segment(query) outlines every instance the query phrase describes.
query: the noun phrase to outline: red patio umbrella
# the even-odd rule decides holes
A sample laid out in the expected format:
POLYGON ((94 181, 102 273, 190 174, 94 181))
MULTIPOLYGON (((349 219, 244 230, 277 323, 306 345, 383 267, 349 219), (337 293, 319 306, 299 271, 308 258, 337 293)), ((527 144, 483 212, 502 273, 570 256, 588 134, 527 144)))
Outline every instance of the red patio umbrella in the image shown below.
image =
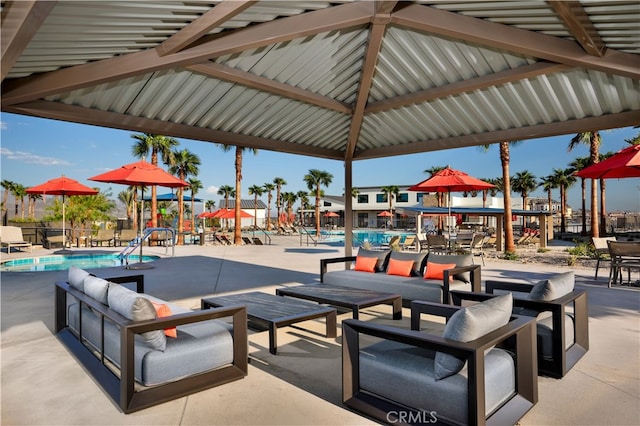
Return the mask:
POLYGON ((68 178, 63 175, 59 178, 52 179, 42 184, 31 187, 26 190, 26 193, 31 194, 56 195, 62 195, 62 218, 63 251, 66 249, 65 218, 65 195, 96 195, 99 191, 84 185, 73 179, 68 178))
POLYGON ((339 214, 338 214, 334 212, 325 212, 327 213, 323 214, 323 217, 339 217, 339 214))
MULTIPOLYGON (((216 217, 222 219, 235 219, 235 210, 231 209, 221 211, 219 215, 215 216, 216 217)), ((242 210, 240 210, 240 214, 241 218, 250 218, 254 217, 254 216, 242 210)))
POLYGON ((633 145, 621 150, 612 156, 598 163, 587 167, 575 173, 575 176, 583 178, 601 179, 612 178, 621 178, 640 177, 640 145, 633 145))
POLYGON ((409 191, 432 192, 446 192, 448 195, 448 216, 451 216, 451 192, 457 192, 479 190, 486 190, 495 186, 476 178, 472 177, 465 173, 448 167, 436 173, 429 178, 408 188, 409 191))
POLYGON ((390 217, 394 215, 391 212, 387 211, 382 211, 376 216, 381 217, 390 217))
MULTIPOLYGON (((140 161, 125 165, 111 171, 91 177, 89 180, 102 182, 122 184, 132 186, 148 186, 155 185, 164 187, 177 188, 190 186, 186 182, 168 173, 163 169, 145 161, 145 160, 140 161)), ((143 226, 143 206, 144 190, 141 189, 142 195, 140 198, 141 207, 140 222, 140 232, 142 232, 143 226)), ((140 243, 140 250, 139 269, 146 265, 146 267, 153 267, 150 265, 142 263, 142 243, 140 243)))

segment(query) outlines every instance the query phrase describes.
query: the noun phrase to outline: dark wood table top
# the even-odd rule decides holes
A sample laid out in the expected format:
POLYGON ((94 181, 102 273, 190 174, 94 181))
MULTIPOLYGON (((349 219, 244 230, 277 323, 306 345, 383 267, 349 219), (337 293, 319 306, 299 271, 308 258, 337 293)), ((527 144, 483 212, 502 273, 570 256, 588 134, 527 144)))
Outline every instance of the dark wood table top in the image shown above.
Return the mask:
POLYGON ((278 322, 291 318, 311 315, 335 311, 334 308, 322 306, 312 302, 288 298, 260 292, 250 292, 231 295, 205 298, 202 302, 215 306, 244 305, 247 307, 247 315, 253 317, 267 321, 278 322))
POLYGON ((400 294, 389 293, 338 286, 326 284, 307 284, 305 285, 282 288, 277 288, 276 293, 281 295, 302 296, 321 303, 331 304, 360 305, 376 304, 382 302, 398 298, 402 298, 400 294))

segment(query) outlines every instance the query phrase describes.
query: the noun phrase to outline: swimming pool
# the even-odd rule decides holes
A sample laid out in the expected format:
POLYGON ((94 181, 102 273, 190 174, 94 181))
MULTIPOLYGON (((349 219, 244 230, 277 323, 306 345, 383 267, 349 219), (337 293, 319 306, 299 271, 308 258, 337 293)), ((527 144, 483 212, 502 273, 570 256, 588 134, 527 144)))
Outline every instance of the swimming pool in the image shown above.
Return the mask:
MULTIPOLYGON (((95 254, 91 255, 57 255, 37 257, 10 260, 0 263, 0 272, 25 272, 66 270, 72 265, 84 269, 113 267, 125 265, 121 261, 118 254, 95 254)), ((157 256, 147 256, 143 255, 142 259, 143 263, 153 262, 161 257, 157 256)), ((139 255, 129 255, 129 264, 139 262, 140 258, 139 255)))
MULTIPOLYGON (((353 230, 353 238, 352 243, 353 247, 360 247, 366 242, 376 246, 388 244, 390 239, 394 236, 400 236, 401 238, 400 243, 402 243, 407 236, 416 234, 414 232, 392 231, 362 230, 353 230)), ((344 231, 329 231, 323 230, 321 233, 321 237, 318 243, 325 243, 344 244, 345 238, 344 231)))

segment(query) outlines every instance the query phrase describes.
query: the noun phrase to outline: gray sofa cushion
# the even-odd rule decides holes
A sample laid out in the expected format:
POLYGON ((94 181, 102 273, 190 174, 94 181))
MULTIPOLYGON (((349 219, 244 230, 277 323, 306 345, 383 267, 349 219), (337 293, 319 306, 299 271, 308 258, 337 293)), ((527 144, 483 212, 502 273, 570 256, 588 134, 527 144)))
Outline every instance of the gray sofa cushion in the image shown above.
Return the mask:
POLYGON ((108 304, 108 281, 91 275, 87 275, 84 280, 83 287, 86 295, 103 304, 106 305, 108 304))
MULTIPOLYGON (((508 323, 512 313, 513 299, 511 293, 489 299, 483 302, 460 309, 451 316, 444 329, 443 337, 449 339, 461 342, 469 342, 485 335, 508 323)), ((435 357, 435 377, 439 380, 456 373, 464 367, 465 360, 446 353, 438 352, 435 357)))
MULTIPOLYGON (((537 334, 537 342, 538 350, 542 357, 543 358, 551 360, 553 359, 553 320, 551 315, 541 316, 536 320, 537 334)), ((565 314, 565 350, 572 346, 575 340, 574 337, 574 320, 573 316, 569 314, 565 314)))
MULTIPOLYGON (((463 368, 460 372, 441 380, 436 380, 434 374, 434 351, 390 341, 383 341, 361 349, 360 358, 360 381, 362 389, 419 410, 436 411, 438 419, 451 423, 464 425, 469 423, 467 416, 467 400, 468 386, 467 369, 463 368)), ((485 412, 487 416, 498 408, 515 393, 515 369, 514 362, 510 354, 502 349, 494 348, 488 352, 485 358, 485 412)))
MULTIPOLYGON (((118 284, 113 283, 109 283, 108 300, 109 307, 113 310, 126 318, 135 322, 156 319, 156 311, 152 304, 148 299, 129 289, 118 284)), ((144 340, 151 348, 161 351, 165 350, 167 343, 166 337, 163 330, 154 330, 140 334, 144 340)))
POLYGON ((70 286, 84 293, 84 281, 86 277, 90 275, 89 272, 75 266, 71 266, 68 271, 68 281, 70 286))
POLYGON ((575 282, 575 278, 574 271, 570 271, 558 274, 557 274, 550 277, 535 284, 529 293, 528 298, 531 300, 548 301, 554 300, 568 294, 574 290, 575 282))
POLYGON ((428 252, 417 253, 401 252, 393 250, 391 251, 389 259, 395 259, 403 261, 410 260, 414 262, 412 270, 412 276, 416 276, 421 277, 423 273, 424 266, 427 258, 428 252))
MULTIPOLYGON (((468 266, 473 264, 473 259, 472 255, 441 255, 432 253, 428 255, 427 262, 442 264, 453 264, 455 263, 457 267, 464 266, 468 266)), ((463 273, 454 275, 454 279, 462 281, 466 283, 470 283, 470 272, 465 272, 463 273)))
POLYGON ((377 251, 360 248, 358 252, 357 256, 369 257, 369 258, 373 257, 377 259, 375 270, 377 272, 382 272, 386 271, 388 260, 391 250, 377 251))

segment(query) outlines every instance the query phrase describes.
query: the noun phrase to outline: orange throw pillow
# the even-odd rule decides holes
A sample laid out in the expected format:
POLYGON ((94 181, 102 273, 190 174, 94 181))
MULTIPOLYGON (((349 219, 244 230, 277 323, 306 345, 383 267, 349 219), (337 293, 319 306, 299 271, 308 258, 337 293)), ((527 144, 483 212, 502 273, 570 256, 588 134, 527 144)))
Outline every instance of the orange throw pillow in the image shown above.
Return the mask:
POLYGON ((395 275, 404 276, 408 277, 411 276, 411 272, 413 267, 414 261, 410 260, 400 260, 391 258, 388 263, 387 274, 390 275, 395 275))
POLYGON ((355 271, 371 272, 375 272, 376 263, 378 259, 374 257, 356 256, 355 271))
POLYGON ((427 262, 427 264, 424 276, 425 279, 444 279, 444 273, 443 275, 444 270, 455 268, 456 264, 442 264, 427 262))
MULTIPOLYGON (((165 304, 159 304, 151 301, 156 311, 157 317, 160 318, 167 317, 172 315, 170 308, 165 304)), ((173 328, 168 328, 164 330, 164 334, 169 337, 177 338, 177 332, 176 327, 171 327, 173 328)))

